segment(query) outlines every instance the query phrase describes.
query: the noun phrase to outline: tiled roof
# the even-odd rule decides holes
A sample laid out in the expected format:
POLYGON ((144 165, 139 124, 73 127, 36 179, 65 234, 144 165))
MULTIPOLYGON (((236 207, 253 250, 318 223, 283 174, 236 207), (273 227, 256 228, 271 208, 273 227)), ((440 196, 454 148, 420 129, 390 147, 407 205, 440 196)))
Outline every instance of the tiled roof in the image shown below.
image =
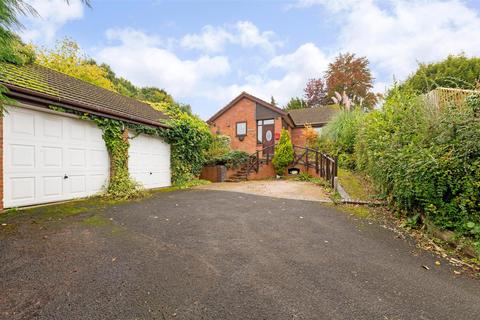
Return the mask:
POLYGON ((339 107, 336 105, 328 105, 324 106, 309 108, 298 109, 290 110, 289 114, 296 126, 302 126, 308 123, 312 125, 321 124, 325 124, 339 111, 339 107))
POLYGON ((11 91, 15 91, 16 88, 25 89, 32 94, 39 93, 55 102, 66 104, 73 104, 82 106, 85 110, 113 116, 128 120, 161 126, 166 126, 162 123, 169 118, 161 112, 154 109, 148 104, 103 88, 93 85, 84 81, 36 64, 30 64, 22 66, 17 66, 12 64, 0 63, 0 82, 6 85, 11 91))

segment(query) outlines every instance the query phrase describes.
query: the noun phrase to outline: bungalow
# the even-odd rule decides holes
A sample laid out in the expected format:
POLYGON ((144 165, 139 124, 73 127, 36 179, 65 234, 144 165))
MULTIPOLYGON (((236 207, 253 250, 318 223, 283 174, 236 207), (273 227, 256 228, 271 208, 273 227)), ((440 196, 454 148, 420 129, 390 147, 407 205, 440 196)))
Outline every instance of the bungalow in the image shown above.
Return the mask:
POLYGON ((263 150, 263 154, 273 154, 273 147, 275 143, 280 137, 280 132, 283 127, 290 132, 293 144, 299 146, 304 146, 306 142, 304 135, 305 125, 309 124, 318 131, 329 121, 338 110, 337 106, 326 106, 293 110, 288 112, 245 92, 243 92, 211 117, 207 122, 210 126, 212 133, 226 135, 231 138, 231 147, 235 150, 241 150, 252 154, 258 150, 263 150))
MULTIPOLYGON (((89 196, 96 194, 108 183, 110 168, 109 156, 102 135, 102 131, 91 121, 83 120, 73 113, 58 112, 62 110, 71 110, 126 122, 161 128, 167 128, 163 121, 168 118, 162 112, 155 110, 145 103, 96 86, 53 70, 34 64, 19 66, 2 63, 0 67, 0 84, 8 89, 7 96, 16 102, 5 106, 5 113, 0 119, 1 145, 0 154, 2 158, 0 165, 1 174, 0 193, 3 197, 0 207, 15 207, 60 201, 89 196)), ((160 138, 136 133, 130 140, 128 169, 131 177, 147 188, 170 186, 170 146, 160 138)))

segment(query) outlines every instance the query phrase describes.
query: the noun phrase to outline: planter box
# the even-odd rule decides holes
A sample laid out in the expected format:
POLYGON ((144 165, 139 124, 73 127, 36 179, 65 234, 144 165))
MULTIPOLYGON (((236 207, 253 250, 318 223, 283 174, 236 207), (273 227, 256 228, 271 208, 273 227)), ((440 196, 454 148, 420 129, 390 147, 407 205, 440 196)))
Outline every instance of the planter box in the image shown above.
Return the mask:
POLYGON ((200 175, 200 179, 209 180, 207 181, 216 182, 224 182, 227 178, 227 168, 223 165, 215 165, 213 166, 205 166, 202 170, 201 174, 200 175))

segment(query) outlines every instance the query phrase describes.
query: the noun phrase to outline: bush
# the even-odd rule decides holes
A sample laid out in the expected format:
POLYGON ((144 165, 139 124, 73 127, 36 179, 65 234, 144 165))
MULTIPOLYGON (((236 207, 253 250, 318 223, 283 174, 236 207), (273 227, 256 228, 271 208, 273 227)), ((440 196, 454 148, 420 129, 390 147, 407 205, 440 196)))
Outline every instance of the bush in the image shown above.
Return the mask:
POLYGON ((171 104, 165 112, 171 117, 167 122, 172 128, 171 129, 162 131, 162 136, 171 144, 171 157, 172 181, 174 185, 182 185, 198 177, 206 161, 205 155, 211 144, 212 140, 212 135, 207 124, 199 118, 186 112, 181 111, 179 107, 171 104))
POLYGON ((280 138, 279 143, 275 147, 274 157, 273 157, 272 161, 275 171, 278 175, 283 175, 286 169, 294 159, 294 151, 289 132, 284 129, 282 129, 280 138))
POLYGON ((371 112, 365 119, 364 124, 360 129, 356 144, 357 166, 370 175, 395 207, 413 216, 423 212, 431 222, 442 228, 456 231, 460 235, 470 235, 480 242, 480 120, 477 113, 480 108, 480 96, 474 96, 467 99, 468 108, 459 108, 453 105, 441 111, 431 112, 433 107, 428 105, 411 90, 393 88, 382 110, 371 112))
POLYGON ((250 157, 250 156, 247 152, 241 151, 229 151, 229 152, 223 155, 214 158, 209 160, 206 164, 213 165, 224 165, 228 168, 238 168, 242 166, 247 163, 250 157))
POLYGON ((363 122, 365 115, 360 109, 355 109, 351 111, 341 110, 325 127, 319 141, 319 146, 320 150, 333 156, 338 156, 340 165, 345 168, 354 169, 355 167, 355 144, 359 129, 363 122))
POLYGON ((212 160, 223 157, 230 152, 230 145, 231 141, 229 136, 221 135, 213 135, 211 144, 205 155, 205 157, 208 163, 212 162, 212 160))

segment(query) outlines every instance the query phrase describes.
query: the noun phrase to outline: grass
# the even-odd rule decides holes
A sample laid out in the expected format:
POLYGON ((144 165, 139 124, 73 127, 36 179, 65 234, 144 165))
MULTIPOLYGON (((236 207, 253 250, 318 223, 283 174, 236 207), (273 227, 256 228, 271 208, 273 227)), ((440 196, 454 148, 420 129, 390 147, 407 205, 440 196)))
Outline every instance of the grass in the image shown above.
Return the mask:
POLYGON ((348 194, 351 199, 367 201, 371 200, 375 197, 376 193, 374 189, 370 180, 366 177, 359 173, 353 172, 345 169, 339 168, 338 171, 338 175, 339 181, 341 185, 348 194))
POLYGON ((293 180, 298 181, 310 182, 317 185, 327 189, 329 191, 331 191, 331 187, 329 182, 326 180, 322 178, 315 177, 307 173, 300 173, 300 174, 293 178, 293 180))
MULTIPOLYGON (((51 221, 59 221, 65 218, 70 217, 77 216, 83 213, 90 212, 101 212, 108 206, 127 202, 135 200, 115 200, 101 196, 94 196, 89 198, 69 201, 63 203, 51 204, 28 208, 12 208, 0 213, 0 224, 7 224, 7 226, 2 226, 1 230, 7 230, 11 224, 24 222, 32 219, 36 224, 51 221)), ((196 179, 182 185, 156 189, 146 191, 144 196, 136 200, 142 200, 159 192, 169 192, 186 189, 196 186, 211 183, 205 180, 196 179)), ((97 215, 93 216, 82 221, 86 225, 98 226, 108 221, 97 215)))

